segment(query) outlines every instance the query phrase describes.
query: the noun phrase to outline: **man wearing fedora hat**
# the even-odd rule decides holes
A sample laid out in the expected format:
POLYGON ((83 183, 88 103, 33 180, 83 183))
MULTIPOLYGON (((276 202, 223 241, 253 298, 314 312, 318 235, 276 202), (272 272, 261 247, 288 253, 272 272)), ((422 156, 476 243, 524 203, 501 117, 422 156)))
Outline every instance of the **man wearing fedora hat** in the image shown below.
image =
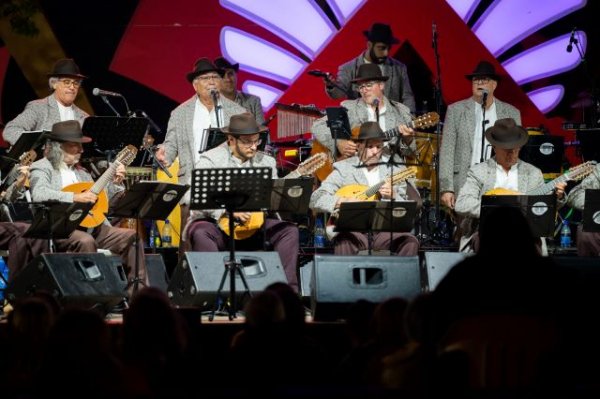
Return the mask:
POLYGON ((369 30, 363 32, 367 40, 367 46, 365 51, 355 58, 339 66, 335 84, 329 81, 329 76, 325 81, 327 94, 334 99, 344 98, 353 99, 359 98, 360 94, 353 85, 353 80, 357 77, 359 66, 370 63, 377 65, 381 70, 383 75, 389 77, 389 81, 385 87, 385 96, 390 100, 401 103, 408 107, 413 114, 416 110, 415 100, 409 80, 406 65, 388 55, 392 44, 396 44, 400 42, 393 35, 390 25, 381 23, 374 23, 369 30))
MULTIPOLYGON (((482 125, 483 119, 482 102, 486 91, 485 115, 487 127, 493 126, 497 119, 512 118, 519 126, 521 122, 520 111, 513 106, 494 97, 494 93, 501 78, 496 72, 494 66, 486 61, 480 61, 472 73, 465 75, 471 83, 472 94, 470 98, 453 103, 449 105, 446 113, 440 150, 439 177, 440 202, 448 208, 454 209, 456 199, 462 186, 465 182, 469 168, 481 160, 482 125)), ((485 146, 485 159, 489 158, 489 146, 485 146)))
MULTIPOLYGON (((227 145, 217 147, 203 153, 195 165, 195 169, 267 167, 273 169, 272 178, 277 178, 276 159, 256 149, 261 143, 260 133, 266 131, 265 127, 259 127, 253 115, 250 112, 232 116, 228 126, 221 130, 227 135, 227 145)), ((297 267, 297 260, 299 248, 299 234, 298 227, 293 223, 276 218, 266 217, 263 227, 263 234, 257 234, 247 239, 238 241, 237 248, 250 250, 263 249, 265 242, 270 243, 279 254, 289 285, 298 292, 297 267)), ((182 236, 186 236, 193 251, 208 252, 224 251, 227 247, 228 237, 215 223, 223 216, 224 210, 208 210, 210 211, 193 212, 182 236)), ((234 217, 242 224, 250 220, 251 214, 247 212, 235 212, 234 217)))
POLYGON ((237 73, 239 69, 239 63, 231 64, 225 57, 219 57, 214 60, 214 64, 223 71, 223 78, 221 84, 220 93, 224 96, 240 105, 248 111, 253 114, 256 120, 259 125, 264 125, 265 121, 264 114, 260 98, 257 96, 237 90, 237 73))
MULTIPOLYGON (((487 161, 473 165, 468 171, 465 183, 459 192, 454 208, 457 214, 463 218, 460 227, 462 231, 461 248, 470 248, 477 252, 478 246, 478 237, 474 234, 476 230, 475 225, 480 216, 481 200, 484 194, 493 189, 505 189, 517 193, 525 193, 544 184, 543 172, 538 168, 519 159, 520 149, 528 142, 528 132, 520 126, 511 118, 504 118, 496 121, 494 125, 485 131, 485 137, 493 148, 495 155, 487 161)), ((566 201, 565 191, 566 182, 556 184, 555 192, 558 200, 558 206, 564 205, 566 201)))
MULTIPOLYGON (((222 80, 223 71, 216 66, 207 58, 200 58, 195 62, 193 70, 186 75, 186 79, 192 86, 195 92, 193 96, 173 110, 170 117, 164 142, 157 147, 156 159, 168 168, 178 156, 179 161, 178 182, 187 185, 191 180, 191 171, 205 148, 200 148, 206 141, 206 136, 209 128, 220 128, 226 125, 232 116, 246 111, 243 107, 223 96, 218 95, 222 80)), ((189 214, 189 196, 185 195, 181 201, 181 222, 180 226, 184 226, 189 214)), ((181 246, 182 251, 185 246, 181 246)))
MULTIPOLYGON (((384 89, 388 76, 383 76, 381 70, 376 64, 362 64, 358 69, 358 73, 352 81, 358 88, 360 95, 358 99, 342 101, 341 106, 347 110, 350 127, 353 129, 368 121, 378 122, 382 130, 386 131, 397 127, 402 138, 394 137, 389 142, 390 146, 396 147, 402 156, 411 155, 417 147, 413 138, 414 130, 409 127, 412 119, 409 109, 405 105, 389 100, 384 94, 384 89)), ((328 123, 327 115, 316 120, 311 127, 311 131, 314 137, 336 157, 351 157, 356 154, 357 146, 352 140, 339 139, 334 141, 328 123)))
MULTIPOLYGON (((351 157, 334 163, 334 169, 311 196, 309 207, 317 212, 333 213, 344 202, 354 202, 359 200, 353 198, 348 198, 336 195, 343 186, 357 184, 371 187, 387 178, 389 173, 388 169, 380 163, 389 161, 389 157, 384 155, 384 134, 377 122, 366 122, 361 125, 357 140, 358 149, 357 154, 351 157)), ((366 233, 358 232, 345 232, 337 234, 334 240, 334 252, 338 255, 356 255, 359 251, 368 249, 368 237, 366 233)), ((415 236, 409 233, 393 233, 392 251, 401 256, 417 256, 419 247, 419 243, 415 236)), ((384 183, 378 190, 378 194, 381 199, 389 199, 404 200, 408 198, 408 184, 405 180, 393 186, 388 182, 384 183)), ((384 232, 373 233, 371 250, 385 250, 390 249, 390 233, 384 232)), ((396 171, 403 170, 406 166, 399 166, 396 171)))
POLYGON ((3 133, 3 138, 13 146, 23 132, 38 130, 51 130, 53 123, 68 120, 77 120, 81 125, 88 114, 74 104, 81 85, 86 76, 80 73, 80 69, 73 59, 61 59, 55 63, 52 71, 47 74, 49 86, 53 93, 42 99, 35 100, 28 103, 22 113, 6 124, 3 133))
MULTIPOLYGON (((52 127, 45 147, 45 157, 35 162, 31 166, 30 188, 33 201, 38 202, 54 201, 69 202, 96 202, 97 195, 88 191, 77 193, 61 191, 63 188, 73 183, 93 181, 91 175, 78 164, 83 150, 82 144, 90 142, 91 138, 83 135, 79 122, 72 120, 55 123, 52 127)), ((128 271, 129 278, 133 278, 136 259, 136 250, 134 244, 136 232, 131 229, 113 227, 106 219, 103 224, 89 231, 75 230, 69 238, 55 240, 58 251, 73 252, 96 252, 98 248, 103 248, 121 256, 128 271)), ((106 186, 108 196, 111 200, 121 194, 125 189, 122 183, 126 173, 124 165, 118 165, 113 181, 106 186)), ((138 239, 139 271, 139 276, 144 283, 146 279, 146 270, 144 256, 144 249, 142 241, 138 239)))

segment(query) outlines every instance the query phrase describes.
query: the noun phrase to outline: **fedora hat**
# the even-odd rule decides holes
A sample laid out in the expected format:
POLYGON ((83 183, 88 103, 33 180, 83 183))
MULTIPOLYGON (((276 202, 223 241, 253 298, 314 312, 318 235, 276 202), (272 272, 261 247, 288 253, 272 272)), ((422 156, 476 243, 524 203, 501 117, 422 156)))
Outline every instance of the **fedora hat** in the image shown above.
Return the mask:
POLYGON ((241 114, 233 115, 230 119, 229 125, 221 129, 223 133, 235 135, 250 135, 260 133, 267 131, 267 128, 258 126, 255 117, 250 113, 243 113, 241 114))
POLYGON ((237 73, 239 69, 239 63, 231 64, 228 60, 223 57, 219 57, 214 60, 214 65, 218 68, 222 70, 228 69, 232 69, 237 73))
POLYGON ((517 125, 513 118, 504 118, 496 121, 494 125, 485 131, 485 137, 492 145, 503 149, 513 149, 519 147, 521 147, 526 144, 529 138, 528 133, 523 127, 517 125))
POLYGON ((390 78, 387 76, 383 76, 380 67, 376 64, 371 63, 367 63, 359 66, 357 73, 357 76, 350 82, 357 83, 367 81, 386 81, 390 78))
POLYGON ((378 42, 388 44, 395 44, 399 43, 399 40, 393 36, 392 31, 390 25, 381 23, 374 23, 368 31, 362 31, 368 41, 373 42, 378 42))
POLYGON ((79 122, 75 120, 68 120, 53 124, 50 135, 48 133, 48 138, 52 140, 62 142, 90 143, 92 140, 89 136, 84 136, 79 122))
POLYGON ((496 74, 495 68, 490 62, 484 61, 480 61, 472 73, 465 75, 467 79, 472 80, 473 77, 488 77, 498 82, 501 78, 500 75, 496 74))
POLYGON ((379 124, 376 122, 368 121, 370 122, 365 122, 361 124, 358 135, 356 139, 360 141, 365 140, 376 139, 387 140, 379 124))
POLYGON ((88 77, 81 74, 78 66, 73 59, 59 59, 54 65, 52 72, 47 74, 48 77, 75 77, 81 79, 85 79, 88 77))
POLYGON ((217 72, 221 76, 223 76, 223 71, 216 66, 207 58, 199 58, 194 65, 194 69, 186 75, 189 82, 192 83, 194 79, 198 76, 208 72, 217 72))

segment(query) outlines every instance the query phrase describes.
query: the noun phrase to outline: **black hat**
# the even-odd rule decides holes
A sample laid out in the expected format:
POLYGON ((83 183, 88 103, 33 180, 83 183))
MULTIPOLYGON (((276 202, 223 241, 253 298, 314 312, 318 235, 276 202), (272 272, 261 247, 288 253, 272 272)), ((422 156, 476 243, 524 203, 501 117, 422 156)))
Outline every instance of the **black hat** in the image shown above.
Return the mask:
POLYGON ((267 127, 259 127, 254 116, 250 113, 243 113, 241 114, 233 115, 230 119, 229 125, 221 129, 223 133, 237 135, 250 135, 259 133, 267 131, 267 127))
POLYGON ((368 121, 370 122, 365 122, 360 126, 359 133, 356 140, 363 140, 376 139, 387 140, 379 124, 376 122, 368 121))
POLYGON ((387 81, 389 77, 387 76, 383 76, 380 67, 376 64, 371 63, 367 63, 359 66, 357 76, 350 82, 355 83, 367 81, 387 81))
POLYGON ((392 31, 390 25, 381 23, 374 23, 371 27, 369 31, 363 31, 363 33, 368 40, 372 42, 378 42, 388 44, 395 44, 399 43, 399 40, 393 36, 392 31))
POLYGON ((529 138, 528 133, 523 127, 517 125, 513 118, 504 118, 496 121, 493 127, 488 128, 485 132, 486 139, 494 146, 504 149, 513 149, 519 147, 521 147, 526 144, 529 138))
POLYGON ((472 80, 473 77, 488 77, 498 82, 501 78, 500 75, 496 74, 495 68, 490 62, 484 61, 480 61, 473 72, 470 74, 465 75, 467 79, 472 80))
POLYGON ((200 58, 195 62, 193 71, 189 72, 186 76, 187 76, 187 80, 191 83, 198 76, 208 72, 217 72, 221 76, 223 76, 223 71, 216 66, 207 58, 200 58))
POLYGON ((75 77, 81 79, 85 79, 88 77, 81 74, 79 68, 73 59, 59 59, 54 65, 52 72, 47 74, 48 77, 75 77))
POLYGON ((92 140, 89 136, 84 136, 79 122, 75 120, 68 120, 53 124, 51 132, 47 137, 52 140, 62 142, 90 143, 92 140))
POLYGON ((214 63, 216 67, 223 70, 228 69, 232 69, 236 72, 238 72, 239 68, 239 63, 233 64, 231 64, 228 60, 223 57, 219 57, 214 60, 214 63))

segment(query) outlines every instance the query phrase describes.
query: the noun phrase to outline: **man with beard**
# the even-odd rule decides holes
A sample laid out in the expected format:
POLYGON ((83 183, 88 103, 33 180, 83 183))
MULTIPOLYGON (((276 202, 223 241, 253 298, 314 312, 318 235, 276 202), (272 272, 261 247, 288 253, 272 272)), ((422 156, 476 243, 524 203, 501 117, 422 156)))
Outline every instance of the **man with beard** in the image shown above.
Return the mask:
POLYGON ((334 99, 346 98, 351 99, 360 98, 360 93, 353 86, 353 81, 356 77, 360 66, 371 63, 380 67, 383 76, 389 76, 389 81, 385 88, 385 96, 389 99, 403 104, 409 108, 412 114, 416 112, 415 100, 409 80, 406 65, 389 56, 391 45, 399 43, 398 39, 394 37, 390 26, 382 23, 374 23, 369 30, 363 32, 367 40, 367 49, 357 57, 343 64, 339 68, 335 82, 328 75, 325 79, 327 95, 334 99))

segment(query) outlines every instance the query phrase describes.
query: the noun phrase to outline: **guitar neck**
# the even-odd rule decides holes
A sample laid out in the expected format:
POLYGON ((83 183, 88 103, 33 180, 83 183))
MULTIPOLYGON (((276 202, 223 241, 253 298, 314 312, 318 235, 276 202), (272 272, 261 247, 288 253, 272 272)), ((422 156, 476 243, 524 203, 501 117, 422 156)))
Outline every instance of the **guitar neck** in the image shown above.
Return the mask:
POLYGON ((98 178, 90 190, 93 193, 97 195, 111 182, 114 177, 116 173, 116 169, 121 164, 117 161, 116 161, 109 165, 108 169, 98 178))
POLYGON ((527 192, 527 195, 546 195, 551 194, 554 188, 557 183, 561 183, 569 180, 568 175, 564 174, 556 178, 551 181, 540 186, 527 192))

